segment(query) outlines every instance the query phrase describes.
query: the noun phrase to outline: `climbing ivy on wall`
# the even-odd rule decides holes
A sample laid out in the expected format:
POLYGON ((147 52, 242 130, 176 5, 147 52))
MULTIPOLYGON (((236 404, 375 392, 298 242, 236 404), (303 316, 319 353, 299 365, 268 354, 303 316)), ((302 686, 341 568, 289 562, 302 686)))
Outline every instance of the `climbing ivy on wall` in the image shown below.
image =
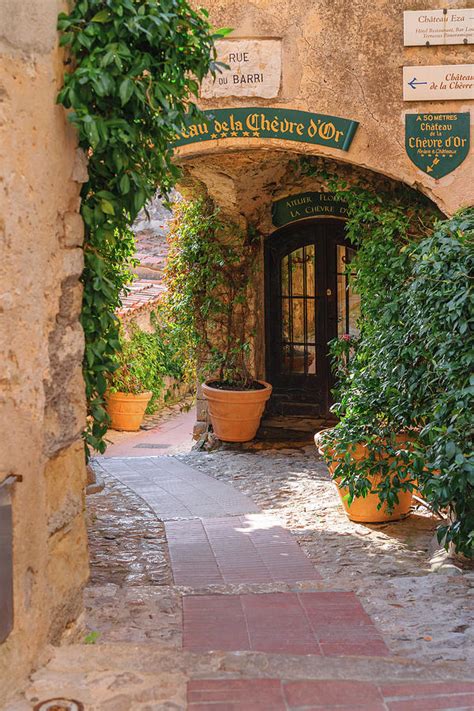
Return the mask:
POLYGON ((84 290, 82 321, 86 340, 84 366, 89 422, 85 434, 86 450, 89 455, 90 448, 103 452, 106 446, 104 439, 109 421, 104 405, 107 377, 115 369, 114 354, 119 347, 118 322, 114 312, 120 301, 120 292, 129 280, 133 256, 133 236, 129 228, 138 213, 159 187, 166 192, 179 175, 173 160, 173 138, 182 127, 186 115, 196 116, 198 111, 191 98, 198 95, 199 83, 208 72, 217 69, 214 40, 228 31, 213 33, 204 10, 194 11, 184 0, 78 0, 71 13, 59 15, 58 28, 62 33, 60 44, 69 49, 71 63, 57 100, 69 111, 68 118, 77 129, 80 145, 87 155, 89 178, 82 191, 81 213, 85 224, 85 267, 82 279, 84 290))

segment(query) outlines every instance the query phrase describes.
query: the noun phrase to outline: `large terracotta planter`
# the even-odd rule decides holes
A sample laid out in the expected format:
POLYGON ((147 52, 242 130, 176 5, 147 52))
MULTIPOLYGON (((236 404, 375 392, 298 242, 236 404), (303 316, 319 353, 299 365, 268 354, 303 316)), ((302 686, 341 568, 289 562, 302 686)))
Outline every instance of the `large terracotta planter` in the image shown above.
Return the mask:
MULTIPOLYGON (((355 522, 366 523, 378 523, 399 520, 409 516, 412 504, 413 492, 397 491, 399 503, 394 505, 393 509, 389 512, 386 504, 379 508, 380 500, 378 494, 370 493, 365 497, 355 498, 349 506, 346 496, 350 491, 345 487, 339 488, 339 480, 335 479, 335 483, 345 511, 349 519, 355 522)), ((366 456, 366 446, 362 444, 355 444, 350 453, 351 459, 358 462, 366 456)), ((338 464, 344 456, 340 455, 331 462, 327 462, 330 473, 333 477, 338 464)), ((315 434, 315 444, 320 454, 324 456, 321 438, 325 430, 315 434)), ((396 436, 397 444, 405 444, 411 440, 408 435, 401 434, 396 436)), ((372 490, 377 488, 381 480, 381 476, 373 475, 372 480, 372 490)), ((327 453, 334 457, 334 451, 325 449, 327 453)))
POLYGON ((211 387, 206 383, 201 387, 208 404, 209 413, 214 432, 219 439, 226 442, 245 442, 253 439, 257 433, 266 403, 272 393, 272 386, 264 381, 257 381, 265 387, 258 390, 225 390, 211 387))
POLYGON ((138 431, 143 420, 146 408, 152 396, 151 392, 147 391, 139 394, 135 394, 119 392, 107 393, 106 398, 106 405, 107 411, 111 419, 111 428, 116 430, 127 431, 138 431))

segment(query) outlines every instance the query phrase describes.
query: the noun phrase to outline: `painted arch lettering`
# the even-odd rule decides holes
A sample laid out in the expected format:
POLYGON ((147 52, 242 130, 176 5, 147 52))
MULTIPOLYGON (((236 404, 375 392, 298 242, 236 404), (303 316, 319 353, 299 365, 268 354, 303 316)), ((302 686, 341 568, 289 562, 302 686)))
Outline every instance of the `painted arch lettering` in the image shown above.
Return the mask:
POLYGON ((190 122, 177 134, 175 145, 178 146, 205 141, 234 138, 253 139, 257 138, 262 139, 269 138, 325 145, 345 151, 349 148, 358 126, 358 122, 349 119, 289 109, 279 109, 268 107, 251 108, 221 109, 204 111, 202 120, 190 122))

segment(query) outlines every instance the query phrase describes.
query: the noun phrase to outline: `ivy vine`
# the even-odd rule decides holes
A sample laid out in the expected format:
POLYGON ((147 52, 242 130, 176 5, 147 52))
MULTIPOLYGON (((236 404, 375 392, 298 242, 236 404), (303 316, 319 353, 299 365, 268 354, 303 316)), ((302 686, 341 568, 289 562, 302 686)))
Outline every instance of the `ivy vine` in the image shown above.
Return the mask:
POLYGON ((115 311, 120 301, 120 293, 129 280, 133 256, 133 236, 129 228, 138 213, 160 187, 165 193, 178 177, 178 169, 173 163, 173 140, 188 116, 196 117, 199 112, 191 98, 198 95, 199 83, 207 73, 218 69, 213 41, 229 31, 212 32, 205 10, 193 10, 186 0, 78 0, 70 14, 59 14, 60 44, 70 50, 71 68, 65 75, 63 87, 57 101, 69 110, 68 118, 77 129, 79 144, 87 155, 89 178, 82 190, 81 212, 85 225, 85 267, 82 279, 84 290, 82 321, 86 342, 84 362, 84 374, 89 417, 85 438, 87 456, 92 448, 102 453, 106 447, 104 438, 109 424, 104 398, 108 375, 115 370, 114 354, 120 347, 115 311))

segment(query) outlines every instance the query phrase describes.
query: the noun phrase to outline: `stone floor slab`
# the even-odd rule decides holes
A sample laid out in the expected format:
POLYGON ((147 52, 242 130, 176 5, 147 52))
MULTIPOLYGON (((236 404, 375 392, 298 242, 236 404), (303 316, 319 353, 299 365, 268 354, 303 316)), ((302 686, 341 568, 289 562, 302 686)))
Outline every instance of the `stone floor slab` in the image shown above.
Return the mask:
POLYGON ((184 649, 195 651, 254 651, 281 654, 339 656, 387 656, 389 651, 375 627, 353 593, 314 593, 271 593, 232 595, 192 595, 183 597, 183 617, 184 621, 183 642, 184 649), (342 612, 346 617, 341 621, 342 612))
POLYGON ((435 682, 428 684, 409 682, 386 685, 363 681, 337 679, 305 680, 270 679, 203 679, 189 681, 187 687, 188 710, 193 711, 397 711, 471 711, 474 707, 474 684, 459 682, 435 682))
POLYGON ((175 584, 195 587, 205 584, 231 584, 254 583, 291 582, 322 579, 291 534, 281 526, 278 519, 267 515, 249 514, 245 516, 222 517, 192 521, 170 521, 166 523, 166 533, 175 584))
POLYGON ((130 458, 101 458, 96 460, 97 464, 111 474, 145 500, 161 520, 186 519, 205 517, 235 515, 257 512, 258 508, 250 499, 233 488, 182 463, 173 457, 156 457, 130 458))
POLYGON ((196 680, 188 682, 187 693, 188 711, 286 711, 287 707, 284 700, 280 681, 273 679, 237 679, 235 680, 196 680))

